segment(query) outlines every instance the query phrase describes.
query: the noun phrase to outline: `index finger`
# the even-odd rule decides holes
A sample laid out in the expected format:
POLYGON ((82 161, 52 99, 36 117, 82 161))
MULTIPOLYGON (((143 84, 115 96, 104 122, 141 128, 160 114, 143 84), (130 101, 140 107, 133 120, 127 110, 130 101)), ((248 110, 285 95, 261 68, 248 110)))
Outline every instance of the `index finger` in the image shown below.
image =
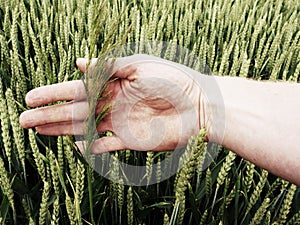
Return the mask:
POLYGON ((50 85, 39 87, 28 92, 25 99, 27 105, 31 107, 36 107, 54 102, 68 100, 74 100, 76 97, 76 100, 82 100, 86 98, 86 93, 83 81, 81 80, 73 80, 75 81, 71 81, 60 83, 50 85))

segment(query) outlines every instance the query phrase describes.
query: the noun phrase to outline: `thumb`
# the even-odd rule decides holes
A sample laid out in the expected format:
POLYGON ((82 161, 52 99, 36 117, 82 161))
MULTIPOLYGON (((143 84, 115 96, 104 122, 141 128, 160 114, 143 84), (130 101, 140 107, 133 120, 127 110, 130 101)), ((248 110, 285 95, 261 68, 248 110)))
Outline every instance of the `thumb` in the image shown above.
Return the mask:
MULTIPOLYGON (((76 64, 78 68, 79 68, 81 72, 86 73, 87 69, 88 59, 84 58, 79 58, 76 60, 76 64)), ((97 58, 93 58, 90 63, 89 67, 91 68, 95 67, 95 66, 97 62, 97 58)))
MULTIPOLYGON (((114 136, 106 136, 108 137, 103 137, 95 141, 92 145, 90 150, 90 153, 95 154, 99 154, 118 150, 122 150, 126 149, 126 147, 124 143, 118 137, 114 136)), ((84 154, 87 149, 87 143, 84 141, 77 141, 75 143, 79 149, 82 154, 84 154)))
POLYGON ((135 80, 138 78, 137 69, 137 65, 142 63, 149 62, 161 62, 164 60, 163 59, 149 55, 145 54, 136 54, 130 56, 111 59, 108 59, 106 65, 106 69, 112 71, 113 76, 118 78, 127 79, 131 81, 135 80))
MULTIPOLYGON (((106 70, 115 77, 118 78, 127 79, 131 81, 136 79, 137 78, 136 73, 136 65, 137 63, 142 61, 151 59, 151 57, 147 55, 143 55, 139 54, 137 55, 129 56, 125 57, 113 58, 109 58, 106 62, 106 70)), ((88 59, 84 58, 79 58, 75 61, 78 68, 79 68, 81 72, 86 73, 88 68, 87 69, 88 59)), ((98 58, 93 58, 90 63, 89 67, 92 71, 95 67, 97 63, 98 58)))
POLYGON ((135 80, 137 78, 136 73, 136 67, 133 63, 135 62, 133 60, 132 62, 132 57, 128 56, 130 57, 111 58, 108 59, 106 63, 106 67, 107 71, 111 74, 116 78, 127 79, 131 81, 135 80))

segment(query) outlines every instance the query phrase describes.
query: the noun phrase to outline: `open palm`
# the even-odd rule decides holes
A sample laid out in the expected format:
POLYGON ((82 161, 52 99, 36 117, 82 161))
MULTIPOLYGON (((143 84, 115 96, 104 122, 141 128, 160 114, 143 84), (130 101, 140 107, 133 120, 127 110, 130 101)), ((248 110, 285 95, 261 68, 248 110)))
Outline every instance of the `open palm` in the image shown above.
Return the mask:
MULTIPOLYGON (((95 141, 92 148, 92 153, 98 153, 123 149, 146 150, 171 150, 186 144, 189 137, 199 131, 200 125, 200 117, 199 113, 201 105, 201 88, 197 86, 190 69, 182 65, 148 55, 136 55, 122 58, 117 58, 112 65, 115 79, 109 83, 106 93, 110 96, 97 103, 96 115, 106 103, 110 104, 110 111, 97 126, 97 132, 112 131, 115 135, 107 137, 103 137, 95 141)), ((35 127, 40 134, 51 135, 84 135, 88 113, 88 104, 83 81, 77 80, 41 87, 30 91, 25 98, 29 107, 36 107, 63 100, 69 101, 64 103, 32 109, 21 114, 20 123, 24 128, 35 127)), ((86 72, 87 59, 78 59, 77 64, 81 72, 86 72)), ((78 147, 82 150, 82 143, 77 142, 78 147)), ((94 62, 88 69, 92 68, 95 64, 94 62)), ((108 60, 107 64, 112 63, 108 60)))

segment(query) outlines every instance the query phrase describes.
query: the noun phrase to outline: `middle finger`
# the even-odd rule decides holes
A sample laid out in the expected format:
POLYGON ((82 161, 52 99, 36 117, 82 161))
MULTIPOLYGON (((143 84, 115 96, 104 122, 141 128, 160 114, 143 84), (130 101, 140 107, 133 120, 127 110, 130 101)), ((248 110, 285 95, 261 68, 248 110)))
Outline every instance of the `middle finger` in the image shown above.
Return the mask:
POLYGON ((89 112, 88 105, 88 101, 82 101, 80 102, 71 102, 38 108, 26 111, 21 114, 20 118, 20 122, 23 128, 27 128, 34 127, 51 123, 55 123, 62 122, 77 120, 82 120, 86 119, 89 112))

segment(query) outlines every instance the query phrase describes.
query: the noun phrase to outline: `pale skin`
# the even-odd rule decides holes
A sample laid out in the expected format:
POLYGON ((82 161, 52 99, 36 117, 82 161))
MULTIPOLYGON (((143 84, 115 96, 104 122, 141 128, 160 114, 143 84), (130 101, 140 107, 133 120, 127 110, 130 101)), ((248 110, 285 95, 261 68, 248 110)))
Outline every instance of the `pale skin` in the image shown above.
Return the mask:
MULTIPOLYGON (((144 151, 150 150, 159 151, 171 150, 186 144, 190 136, 198 133, 201 127, 206 127, 208 140, 222 145, 246 159, 278 176, 300 185, 300 145, 297 140, 300 133, 300 85, 295 83, 269 82, 261 82, 240 78, 209 76, 201 74, 184 66, 154 57, 145 55, 136 55, 117 59, 113 65, 114 80, 108 87, 107 91, 112 109, 108 115, 100 122, 97 128, 97 132, 112 131, 114 136, 101 138, 95 141, 91 151, 96 154, 109 151, 128 149, 144 151), (217 86, 218 92, 212 89, 217 86)), ((35 128, 38 133, 46 135, 74 135, 83 134, 85 125, 84 121, 88 115, 86 96, 82 81, 72 81, 38 88, 29 92, 26 97, 27 105, 34 108, 21 114, 19 123, 25 128, 35 128), (63 100, 69 102, 48 106, 44 105, 63 100)), ((82 72, 86 72, 87 59, 77 59, 77 66, 82 72)), ((105 102, 99 102, 96 112, 100 111, 105 102)), ((79 149, 84 152, 82 142, 76 142, 79 149)))

